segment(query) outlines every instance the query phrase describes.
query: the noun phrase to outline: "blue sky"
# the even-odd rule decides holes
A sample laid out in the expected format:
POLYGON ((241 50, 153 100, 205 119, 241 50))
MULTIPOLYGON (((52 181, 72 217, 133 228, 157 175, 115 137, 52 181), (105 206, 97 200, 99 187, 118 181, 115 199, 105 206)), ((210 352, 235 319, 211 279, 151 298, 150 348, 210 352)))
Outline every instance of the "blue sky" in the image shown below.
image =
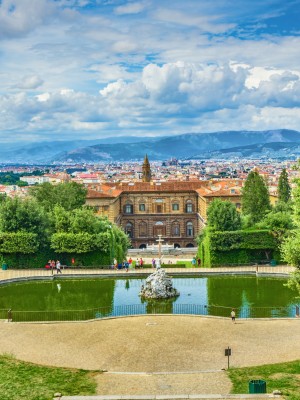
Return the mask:
POLYGON ((150 0, 138 1, 102 0, 0 0, 0 142, 23 141, 89 139, 123 135, 150 136, 179 134, 189 132, 209 132, 225 130, 260 130, 284 128, 300 130, 300 0, 234 0, 150 0))

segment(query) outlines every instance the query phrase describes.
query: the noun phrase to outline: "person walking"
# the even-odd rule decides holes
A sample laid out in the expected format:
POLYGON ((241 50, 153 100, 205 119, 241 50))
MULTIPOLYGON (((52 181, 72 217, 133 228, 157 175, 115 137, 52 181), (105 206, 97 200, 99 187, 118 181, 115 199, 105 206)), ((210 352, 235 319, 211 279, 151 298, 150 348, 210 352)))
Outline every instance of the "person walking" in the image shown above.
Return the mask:
POLYGON ((236 310, 232 309, 231 314, 231 318, 233 323, 235 323, 236 315, 235 311, 236 310))
POLYGON ((114 264, 114 269, 117 270, 118 268, 118 262, 116 258, 115 257, 113 262, 114 264))
POLYGON ((129 268, 129 263, 126 259, 124 262, 124 266, 127 273, 129 268))
POLYGON ((62 274, 61 268, 61 264, 59 260, 57 260, 56 263, 56 268, 57 274, 60 273, 62 274))

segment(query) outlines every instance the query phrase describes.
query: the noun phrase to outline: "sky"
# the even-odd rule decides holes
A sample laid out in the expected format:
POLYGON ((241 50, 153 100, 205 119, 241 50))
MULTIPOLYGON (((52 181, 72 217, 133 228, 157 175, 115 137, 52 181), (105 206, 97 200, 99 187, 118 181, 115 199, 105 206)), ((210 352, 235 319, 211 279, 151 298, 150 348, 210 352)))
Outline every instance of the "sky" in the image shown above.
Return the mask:
POLYGON ((235 130, 300 129, 300 0, 145 0, 141 1, 105 0, 0 0, 0 142, 56 140, 97 139, 114 136, 162 136, 196 132, 209 132, 235 130))

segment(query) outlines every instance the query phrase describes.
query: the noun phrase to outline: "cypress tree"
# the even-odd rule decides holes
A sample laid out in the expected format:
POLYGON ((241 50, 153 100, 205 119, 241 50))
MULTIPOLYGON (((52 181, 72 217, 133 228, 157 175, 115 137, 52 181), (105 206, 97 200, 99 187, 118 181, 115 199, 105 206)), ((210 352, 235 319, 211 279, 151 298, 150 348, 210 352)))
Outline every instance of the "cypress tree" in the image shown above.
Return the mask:
POLYGON ((264 179, 261 177, 257 171, 252 171, 249 173, 242 191, 242 212, 246 215, 250 215, 252 222, 255 223, 261 220, 265 215, 266 211, 271 209, 270 201, 269 196, 268 189, 264 179))
POLYGON ((288 181, 288 176, 287 172, 285 168, 284 167, 280 175, 278 185, 278 200, 281 202, 287 203, 290 199, 291 193, 291 188, 288 181))

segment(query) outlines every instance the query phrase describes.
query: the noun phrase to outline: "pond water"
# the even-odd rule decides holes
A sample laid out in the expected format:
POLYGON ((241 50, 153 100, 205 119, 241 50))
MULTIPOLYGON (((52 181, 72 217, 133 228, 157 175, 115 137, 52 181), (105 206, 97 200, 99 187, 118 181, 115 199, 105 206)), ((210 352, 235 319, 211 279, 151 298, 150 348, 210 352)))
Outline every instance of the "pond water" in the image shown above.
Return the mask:
MULTIPOLYGON (((297 298, 297 293, 285 286, 286 279, 249 276, 241 276, 224 275, 220 276, 192 277, 173 277, 173 283, 180 293, 179 297, 170 300, 142 301, 138 295, 145 278, 132 278, 58 279, 51 281, 38 281, 5 285, 0 286, 0 309, 10 309, 14 311, 25 311, 50 312, 70 310, 93 310, 94 316, 119 315, 153 313, 223 315, 229 316, 231 307, 235 308, 239 317, 265 317, 294 316, 296 312, 296 305, 300 302, 297 298)), ((89 317, 78 317, 78 319, 85 319, 89 317)))

